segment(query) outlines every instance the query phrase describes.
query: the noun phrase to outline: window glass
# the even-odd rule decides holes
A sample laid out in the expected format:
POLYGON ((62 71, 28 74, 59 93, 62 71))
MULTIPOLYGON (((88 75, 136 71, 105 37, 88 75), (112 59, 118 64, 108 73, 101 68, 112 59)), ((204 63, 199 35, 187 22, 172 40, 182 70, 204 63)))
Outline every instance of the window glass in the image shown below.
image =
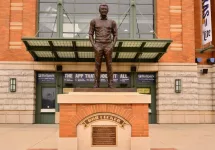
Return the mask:
POLYGON ((152 33, 150 34, 136 34, 137 39, 138 38, 145 39, 153 39, 154 38, 154 34, 152 33))
POLYGON ((75 4, 75 13, 86 13, 84 14, 91 13, 98 13, 98 6, 100 5, 96 4, 75 4))
POLYGON ((153 33, 153 15, 137 15, 137 21, 136 32, 139 33, 147 33, 147 34, 149 33, 153 33))
POLYGON ((39 20, 38 27, 38 32, 37 36, 42 37, 56 37, 57 27, 57 0, 39 0, 39 15, 38 22, 39 20))
POLYGON ((42 32, 38 33, 39 38, 40 37, 45 37, 43 38, 49 37, 56 38, 57 37, 57 33, 55 32, 50 33, 48 32, 49 33, 45 32, 42 32))
POLYGON ((59 0, 38 0, 41 2, 57 2, 59 0))
MULTIPOLYGON (((136 31, 137 37, 153 37, 154 25, 154 0, 136 0, 136 14, 136 18, 132 19, 135 16, 131 16, 129 11, 130 7, 130 0, 63 0, 63 37, 82 38, 88 38, 88 34, 90 22, 93 18, 99 17, 99 5, 102 3, 108 3, 109 9, 108 18, 116 21, 118 29, 118 34, 119 38, 129 38, 131 33, 130 28, 132 22, 130 20, 137 20, 136 27, 136 31)), ((43 37, 56 37, 57 29, 57 0, 40 0, 39 3, 39 31, 38 36, 43 37)))
POLYGON ((136 4, 153 4, 153 1, 155 0, 136 0, 136 4))
POLYGON ((45 12, 57 12, 57 3, 40 3, 39 10, 40 12, 44 11, 45 12))
POLYGON ((44 22, 42 23, 51 22, 53 23, 56 22, 57 17, 56 19, 57 15, 58 14, 50 14, 44 13, 40 13, 39 18, 39 22, 44 22))
POLYGON ((136 5, 137 7, 137 14, 141 14, 139 13, 144 14, 153 14, 153 5, 136 5))
POLYGON ((55 104, 56 98, 55 88, 42 88, 42 109, 51 109, 55 108, 55 104))

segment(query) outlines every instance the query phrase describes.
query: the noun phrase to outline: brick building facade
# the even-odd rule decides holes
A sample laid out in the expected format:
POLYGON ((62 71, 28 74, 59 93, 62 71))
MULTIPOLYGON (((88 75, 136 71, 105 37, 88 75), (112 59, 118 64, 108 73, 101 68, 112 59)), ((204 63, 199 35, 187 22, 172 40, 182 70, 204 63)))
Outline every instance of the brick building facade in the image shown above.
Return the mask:
MULTIPOLYGON (((155 0, 155 31, 158 39, 169 39, 173 40, 168 50, 161 58, 158 62, 148 63, 150 62, 113 62, 113 72, 130 72, 130 67, 134 65, 138 67, 138 72, 144 73, 151 72, 156 73, 155 93, 154 93, 156 109, 156 123, 215 123, 215 103, 214 94, 215 76, 214 65, 206 60, 215 56, 213 51, 206 51, 202 54, 197 50, 203 48, 201 43, 202 35, 202 30, 201 3, 193 0, 155 0), (181 93, 175 93, 175 79, 181 79, 182 83, 182 89, 181 93), (195 58, 203 58, 199 64, 195 62, 195 58), (208 69, 208 74, 202 74, 202 69, 208 69)), ((35 123, 36 117, 35 118, 38 100, 38 95, 37 72, 55 72, 57 63, 63 66, 63 72, 94 72, 94 62, 72 62, 34 61, 33 57, 26 49, 26 47, 22 40, 22 37, 35 37, 38 30, 38 0, 5 0, 0 2, 1 13, 0 14, 0 46, 1 50, 0 61, 0 123, 35 123), (16 78, 16 92, 10 92, 10 78, 16 78)), ((212 18, 214 18, 215 4, 215 0, 211 0, 212 18)), ((215 35, 215 19, 212 19, 212 29, 213 35, 215 35)), ((54 116, 56 124, 58 121, 58 113, 56 109, 54 116)), ((56 86, 61 94, 63 89, 56 86)), ((105 72, 105 65, 101 68, 105 72)), ((212 45, 215 44, 213 39, 212 45)))

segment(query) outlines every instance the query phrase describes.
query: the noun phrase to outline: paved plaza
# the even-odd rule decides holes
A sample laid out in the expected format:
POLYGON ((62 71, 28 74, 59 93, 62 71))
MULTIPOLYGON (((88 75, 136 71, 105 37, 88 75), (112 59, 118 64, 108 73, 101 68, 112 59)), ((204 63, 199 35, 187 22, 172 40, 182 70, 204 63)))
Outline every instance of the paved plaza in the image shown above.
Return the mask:
MULTIPOLYGON (((169 150, 174 150, 172 149, 181 150, 215 150, 215 124, 163 124, 161 125, 158 124, 154 125, 150 125, 151 148, 157 150, 161 148, 165 148, 169 150)), ((57 145, 58 125, 21 124, 0 124, 0 150, 39 150, 51 150, 49 149, 55 150, 57 149, 57 145)))

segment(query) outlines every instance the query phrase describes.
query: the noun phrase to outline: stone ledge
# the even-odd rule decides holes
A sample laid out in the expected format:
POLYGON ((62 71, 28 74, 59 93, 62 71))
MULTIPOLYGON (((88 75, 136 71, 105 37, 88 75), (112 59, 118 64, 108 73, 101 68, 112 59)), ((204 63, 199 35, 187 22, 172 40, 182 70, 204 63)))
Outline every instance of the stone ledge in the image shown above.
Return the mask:
POLYGON ((85 92, 87 93, 79 92, 72 92, 68 94, 59 94, 58 97, 58 103, 62 103, 81 104, 95 104, 93 103, 100 104, 146 104, 151 103, 151 95, 144 94, 140 94, 136 92, 85 92))
POLYGON ((189 123, 204 124, 208 124, 215 123, 215 111, 160 111, 157 116, 158 120, 158 123, 162 124, 163 123, 189 123))
POLYGON ((157 111, 157 114, 160 115, 171 115, 171 114, 175 115, 179 114, 194 115, 205 115, 206 114, 215 115, 215 111, 200 111, 196 110, 192 111, 185 111, 187 110, 183 111, 174 111, 168 110, 170 111, 157 111))
POLYGON ((17 112, 12 113, 14 112, 8 113, 9 112, 2 113, 0 110, 0 123, 22 123, 31 124, 35 122, 35 115, 33 114, 23 113, 23 114, 19 112, 15 113, 17 112))

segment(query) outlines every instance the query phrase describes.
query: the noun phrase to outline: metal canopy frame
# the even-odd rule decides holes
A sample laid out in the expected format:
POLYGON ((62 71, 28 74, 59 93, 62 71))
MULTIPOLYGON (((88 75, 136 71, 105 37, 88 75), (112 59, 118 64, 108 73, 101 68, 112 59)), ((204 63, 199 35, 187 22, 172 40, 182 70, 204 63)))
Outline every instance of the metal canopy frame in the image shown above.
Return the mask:
MULTIPOLYGON (((60 38, 40 38, 36 37, 32 38, 24 37, 22 39, 27 49, 34 59, 36 61, 54 61, 59 62, 63 61, 70 62, 94 62, 94 54, 93 49, 89 40, 87 39, 60 38)), ((168 39, 154 39, 150 40, 136 39, 119 39, 117 42, 113 51, 113 62, 157 62, 162 57, 164 53, 166 53, 168 48, 172 41, 168 39)))

